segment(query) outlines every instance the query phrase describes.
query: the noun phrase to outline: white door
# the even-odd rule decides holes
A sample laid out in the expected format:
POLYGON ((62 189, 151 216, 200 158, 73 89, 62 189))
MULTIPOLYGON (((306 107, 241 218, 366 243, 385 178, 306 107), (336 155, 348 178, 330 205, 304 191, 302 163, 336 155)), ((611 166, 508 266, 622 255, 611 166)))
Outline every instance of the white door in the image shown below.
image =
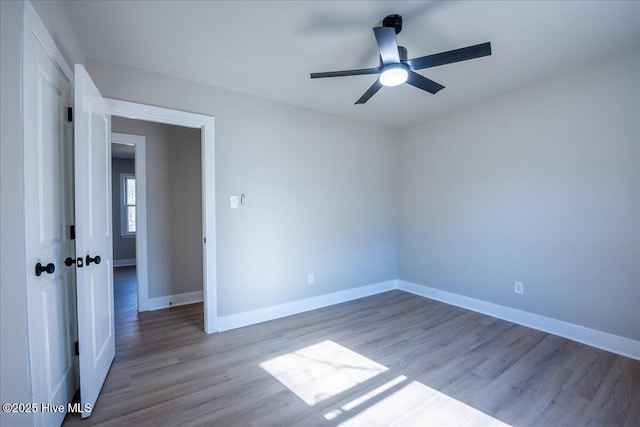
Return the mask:
MULTIPOLYGON (((79 263, 77 269, 77 310, 79 347, 80 393, 82 408, 92 410, 115 355, 113 284, 111 205, 111 115, 108 107, 83 66, 75 64, 75 101, 74 105, 75 141, 75 205, 76 227, 76 252, 79 263)), ((90 415, 90 411, 82 411, 83 418, 90 415)))
POLYGON ((36 425, 60 425, 77 388, 76 361, 74 346, 76 337, 75 308, 75 272, 72 263, 68 267, 64 262, 67 257, 72 261, 75 253, 70 227, 73 223, 73 184, 72 180, 73 162, 72 125, 68 120, 67 113, 72 101, 72 74, 29 3, 25 3, 23 88, 24 110, 24 183, 26 255, 27 265, 26 275, 30 355, 33 401, 38 404, 34 419, 36 425))

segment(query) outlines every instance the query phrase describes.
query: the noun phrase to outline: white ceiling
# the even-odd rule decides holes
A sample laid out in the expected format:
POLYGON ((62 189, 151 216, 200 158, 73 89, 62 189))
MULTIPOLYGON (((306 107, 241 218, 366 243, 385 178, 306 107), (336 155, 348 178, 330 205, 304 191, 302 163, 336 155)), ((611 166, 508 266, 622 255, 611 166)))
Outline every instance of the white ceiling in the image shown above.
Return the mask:
POLYGON ((417 122, 441 113, 591 62, 604 61, 613 53, 638 48, 640 44, 640 1, 466 1, 462 2, 406 1, 110 1, 65 1, 65 8, 87 57, 135 67, 347 117, 376 121, 397 127, 417 122), (407 48, 411 58, 486 42, 492 42, 493 56, 424 70, 420 73, 444 85, 445 89, 434 96, 408 85, 382 89, 365 105, 352 105, 376 79, 375 75, 310 80, 308 73, 377 66, 378 60, 372 28, 391 12, 404 16, 404 28, 397 38, 399 43, 407 48))

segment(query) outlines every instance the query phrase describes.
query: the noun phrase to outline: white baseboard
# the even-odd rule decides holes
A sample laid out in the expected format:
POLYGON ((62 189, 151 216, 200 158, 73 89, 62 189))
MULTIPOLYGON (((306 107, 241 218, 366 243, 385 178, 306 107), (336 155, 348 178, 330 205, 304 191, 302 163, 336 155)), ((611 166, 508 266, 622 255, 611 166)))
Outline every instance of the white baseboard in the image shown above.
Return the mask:
POLYGON ((398 289, 417 295, 467 309, 553 334, 608 351, 638 360, 640 360, 640 341, 638 341, 554 319, 464 296, 409 282, 398 280, 398 289))
POLYGON ((150 298, 141 306, 142 311, 152 311, 177 306, 195 303, 203 301, 203 291, 195 291, 197 292, 192 292, 160 297, 150 298))
POLYGON ((393 280, 374 284, 323 295, 315 297, 299 300, 246 312, 219 317, 217 321, 219 331, 224 331, 280 318, 304 312, 337 304, 362 298, 396 289, 397 285, 395 280, 393 280))
POLYGON ((113 262, 113 266, 116 267, 135 266, 136 264, 136 258, 131 258, 133 259, 124 259, 118 260, 114 259, 113 262))

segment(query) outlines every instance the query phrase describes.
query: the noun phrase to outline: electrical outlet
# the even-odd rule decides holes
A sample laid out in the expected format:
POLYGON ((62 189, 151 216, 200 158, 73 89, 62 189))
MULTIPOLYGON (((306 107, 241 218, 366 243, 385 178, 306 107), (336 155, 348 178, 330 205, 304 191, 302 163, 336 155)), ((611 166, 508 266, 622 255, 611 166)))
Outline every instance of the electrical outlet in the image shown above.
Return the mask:
POLYGON ((314 284, 314 274, 312 273, 307 275, 307 283, 310 285, 314 284))
POLYGON ((523 282, 514 282, 514 292, 518 294, 524 294, 524 286, 523 282))

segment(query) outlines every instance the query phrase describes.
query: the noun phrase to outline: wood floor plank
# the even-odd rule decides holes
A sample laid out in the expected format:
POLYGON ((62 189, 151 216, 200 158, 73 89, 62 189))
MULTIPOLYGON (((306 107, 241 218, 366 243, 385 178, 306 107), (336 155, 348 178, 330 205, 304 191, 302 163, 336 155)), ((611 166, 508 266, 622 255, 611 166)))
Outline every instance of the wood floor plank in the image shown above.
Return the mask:
POLYGON ((121 268, 115 273, 116 357, 91 418, 83 420, 73 413, 66 417, 63 425, 136 426, 283 426, 384 425, 511 425, 518 426, 601 425, 640 426, 640 362, 549 334, 403 292, 394 291, 269 322, 211 335, 204 334, 202 303, 137 314, 135 296, 135 268, 121 268), (333 390, 324 378, 333 377, 338 385, 351 373, 368 369, 363 361, 383 368, 358 381, 333 390), (319 352, 305 353, 324 345, 354 357, 350 362, 319 352), (322 399, 309 405, 299 395, 317 394, 322 386, 322 399), (275 363, 279 370, 270 372, 264 367, 275 363), (295 372, 291 360, 304 362, 295 372))
POLYGON ((498 335, 495 340, 487 341, 472 351, 479 352, 487 356, 487 361, 477 366, 473 371, 477 374, 487 378, 495 378, 503 373, 540 343, 547 336, 544 332, 524 330, 516 325, 512 325, 505 333, 498 335))
POLYGON ((531 424, 542 427, 551 426, 566 426, 587 425, 584 418, 585 412, 589 410, 591 403, 588 399, 561 389, 542 412, 539 418, 531 424))
MULTIPOLYGON (((589 418, 588 422, 594 425, 624 425, 630 417, 631 414, 637 412, 638 400, 640 397, 640 363, 624 357, 617 356, 606 377, 593 400, 593 404, 589 409, 589 418)), ((637 422, 640 426, 640 420, 636 419, 632 422, 637 422)))
POLYGON ((584 345, 580 347, 577 357, 575 371, 563 388, 573 394, 584 397, 588 400, 592 401, 596 395, 616 359, 616 355, 609 353, 600 351, 592 347, 584 345))
POLYGON ((502 419, 508 423, 522 422, 526 425, 536 420, 573 372, 565 369, 566 359, 571 355, 574 343, 559 337, 548 335, 542 341, 507 370, 493 381, 475 397, 471 400, 486 412, 502 419))

